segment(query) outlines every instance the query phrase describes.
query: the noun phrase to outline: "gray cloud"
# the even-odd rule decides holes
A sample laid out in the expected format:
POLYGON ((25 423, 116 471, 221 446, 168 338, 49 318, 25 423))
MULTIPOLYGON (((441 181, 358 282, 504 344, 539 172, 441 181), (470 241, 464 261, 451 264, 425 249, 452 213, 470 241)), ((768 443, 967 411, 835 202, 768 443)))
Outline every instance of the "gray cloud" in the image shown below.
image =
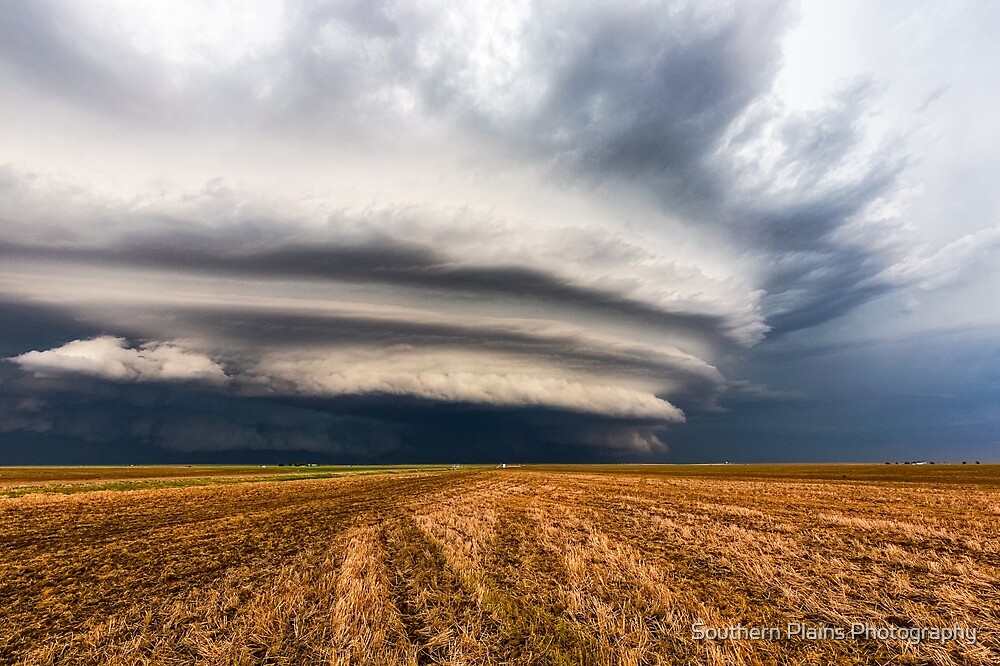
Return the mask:
MULTIPOLYGON (((147 446, 163 452, 195 453, 256 452, 365 456, 376 456, 398 449, 401 442, 397 426, 377 419, 321 409, 196 391, 178 391, 170 383, 118 384, 82 377, 76 383, 20 379, 0 397, 0 432, 0 445, 28 433, 68 438, 81 446, 85 443, 107 444, 126 440, 137 450, 147 446), (29 396, 39 392, 46 396, 46 402, 29 396)), ((35 453, 44 459, 45 451, 35 453)))
POLYGON ((158 330, 169 331, 174 327, 177 333, 230 341, 256 349, 280 348, 331 349, 364 346, 380 349, 389 349, 401 346, 449 352, 472 349, 556 364, 561 367, 599 375, 626 375, 671 384, 671 394, 694 400, 697 395, 704 399, 720 389, 725 382, 717 370, 700 359, 675 350, 647 346, 576 332, 550 332, 528 328, 520 329, 511 323, 505 328, 488 325, 470 326, 431 321, 313 313, 250 308, 214 308, 162 310, 155 326, 158 330))
POLYGON ((171 383, 124 384, 82 377, 70 384, 54 378, 14 376, 0 395, 0 455, 28 464, 54 460, 122 462, 176 460, 289 462, 318 461, 494 462, 508 460, 554 461, 566 458, 605 460, 663 453, 663 424, 641 419, 614 418, 539 408, 524 409, 360 395, 339 398, 253 397, 179 390, 171 383), (45 402, 33 397, 44 394, 45 402))
MULTIPOLYGON (((247 450, 398 451, 466 433, 447 425, 445 414, 511 439, 506 449, 482 434, 481 446, 505 451, 589 449, 666 456, 665 423, 723 418, 720 404, 782 402, 781 377, 747 377, 741 372, 804 329, 828 334, 835 319, 871 317, 873 301, 919 303, 921 294, 981 285, 969 302, 990 293, 996 222, 964 222, 959 238, 946 235, 943 221, 919 221, 921 147, 937 155, 913 123, 934 124, 938 109, 970 98, 961 80, 924 82, 904 100, 878 72, 849 72, 816 102, 792 105, 781 90, 805 61, 823 78, 822 58, 791 60, 796 15, 816 10, 779 1, 748 3, 653 2, 636 6, 597 2, 516 5, 380 2, 265 3, 234 15, 202 3, 178 3, 156 18, 156 7, 47 1, 28 4, 0 1, 0 119, 12 128, 0 160, 0 306, 6 421, 11 431, 98 441, 101 431, 168 450, 247 450), (170 418, 152 419, 124 397, 128 386, 152 400, 161 386, 210 398, 219 413, 201 412, 179 397, 170 418), (300 424, 260 395, 267 389, 276 400, 330 402, 300 424), (100 409, 78 396, 60 406, 48 397, 76 395, 73 386, 101 386, 100 409), (403 431, 370 415, 381 407, 402 415, 403 431), (266 402, 270 415, 249 418, 241 409, 266 402), (126 407, 128 429, 113 425, 118 400, 126 407), (365 404, 340 412, 350 397, 365 404)), ((938 186, 973 209, 992 210, 988 197, 965 196, 965 183, 993 169, 958 166, 938 186)))
MULTIPOLYGON (((831 174, 856 161, 864 109, 874 95, 872 84, 848 85, 827 107, 789 118, 762 103, 780 66, 779 38, 789 23, 789 9, 776 2, 708 8, 682 3, 666 4, 658 11, 592 3, 504 17, 501 32, 493 36, 473 6, 454 14, 434 5, 418 9, 395 3, 378 3, 361 9, 349 3, 316 3, 287 9, 276 42, 241 57, 239 69, 186 65, 184 84, 156 106, 187 108, 192 90, 211 99, 198 105, 203 113, 254 113, 291 127, 351 125, 350 134, 360 136, 355 118, 400 136, 445 122, 453 134, 497 142, 499 155, 515 146, 518 159, 536 159, 562 173, 585 175, 599 186, 625 178, 649 192, 665 208, 751 244, 751 252, 778 258, 776 271, 765 277, 769 311, 780 331, 815 325, 840 315, 884 292, 876 283, 886 261, 868 246, 831 238, 893 183, 901 162, 891 152, 871 157, 869 166, 842 183, 827 183, 831 174), (791 174, 793 184, 784 193, 759 188, 734 195, 748 175, 725 166, 764 133, 781 145, 781 157, 769 172, 791 174), (489 58, 475 56, 500 34, 506 49, 493 49, 489 58), (255 85, 266 80, 267 93, 249 98, 255 85), (781 259, 794 252, 796 268, 781 259)), ((709 332, 719 326, 678 313, 662 313, 617 294, 573 285, 532 267, 457 265, 447 252, 384 237, 376 247, 306 246, 292 242, 283 248, 232 249, 223 256, 210 247, 221 239, 195 232, 187 243, 152 237, 125 247, 91 249, 93 259, 194 269, 380 281, 547 299, 591 308, 596 305, 644 320, 709 332)), ((10 23, 38 36, 32 48, 14 46, 9 55, 33 82, 51 77, 120 81, 122 92, 148 100, 138 76, 114 71, 120 42, 95 40, 92 26, 81 21, 78 32, 56 33, 56 19, 77 16, 72 11, 41 8, 14 13, 10 23), (91 52, 91 58, 42 58, 43 53, 91 52), (45 77, 30 69, 44 67, 45 77)))
POLYGON ((150 70, 156 63, 137 57, 133 49, 84 30, 74 23, 64 7, 44 1, 35 3, 3 2, 1 6, 4 19, 0 24, 0 66, 15 76, 17 81, 42 90, 51 95, 65 96, 72 100, 113 114, 128 113, 138 104, 146 114, 157 109, 156 86, 151 84, 158 77, 150 70))
POLYGON ((778 66, 777 36, 784 30, 787 11, 778 2, 710 8, 693 3, 675 3, 654 8, 590 3, 550 6, 525 19, 514 36, 517 51, 501 87, 483 86, 468 79, 477 73, 443 57, 430 97, 461 115, 475 117, 478 123, 529 151, 579 172, 649 178, 653 187, 677 185, 674 196, 686 188, 689 173, 696 176, 698 163, 726 128, 757 95, 766 90, 778 66), (502 106, 493 105, 487 96, 509 91, 502 106))
POLYGON ((392 285, 410 289, 442 290, 474 297, 510 298, 583 310, 592 315, 630 318, 640 325, 660 327, 687 335, 695 335, 721 348, 737 345, 743 334, 724 316, 670 310, 641 302, 610 290, 606 291, 572 284, 543 270, 513 266, 474 266, 464 265, 427 247, 384 239, 376 243, 356 246, 270 246, 266 249, 258 249, 240 237, 187 236, 174 233, 118 247, 87 248, 23 246, 10 243, 0 245, 0 258, 42 260, 54 263, 77 262, 83 264, 143 269, 164 269, 178 272, 242 276, 259 280, 289 278, 312 279, 392 285), (243 243, 251 246, 245 249, 239 246, 243 243))
POLYGON ((366 350, 388 356, 404 348, 412 356, 446 359, 471 354, 497 359, 505 358, 562 375, 567 373, 597 384, 619 381, 652 388, 656 394, 689 407, 710 407, 727 382, 717 369, 700 358, 667 346, 642 344, 564 323, 475 317, 454 319, 412 309, 343 308, 318 310, 278 304, 267 300, 251 305, 175 302, 150 303, 139 297, 116 307, 80 304, 61 315, 108 328, 133 339, 148 339, 154 335, 181 342, 167 345, 148 341, 143 347, 128 348, 121 338, 107 337, 24 353, 12 359, 23 368, 37 374, 62 375, 79 372, 121 380, 201 379, 223 381, 223 370, 236 378, 251 372, 263 355, 296 351, 301 358, 337 357, 366 350), (165 364, 173 354, 177 363, 165 364))
POLYGON ((727 199, 722 202, 731 231, 768 265, 761 283, 767 294, 762 302, 773 336, 826 323, 893 289, 881 274, 906 247, 900 247, 894 226, 870 219, 868 211, 892 193, 907 162, 900 146, 892 141, 866 146, 864 119, 875 93, 870 82, 861 81, 844 88, 827 107, 803 113, 787 114, 764 100, 735 126, 725 154, 737 156, 736 166, 728 171, 727 199))
POLYGON ((399 437, 391 427, 377 421, 354 417, 318 413, 298 414, 291 411, 272 410, 268 415, 255 417, 239 416, 224 413, 202 414, 167 421, 150 426, 148 437, 163 449, 182 452, 252 451, 324 453, 328 455, 357 454, 374 457, 396 450, 399 446, 399 437))

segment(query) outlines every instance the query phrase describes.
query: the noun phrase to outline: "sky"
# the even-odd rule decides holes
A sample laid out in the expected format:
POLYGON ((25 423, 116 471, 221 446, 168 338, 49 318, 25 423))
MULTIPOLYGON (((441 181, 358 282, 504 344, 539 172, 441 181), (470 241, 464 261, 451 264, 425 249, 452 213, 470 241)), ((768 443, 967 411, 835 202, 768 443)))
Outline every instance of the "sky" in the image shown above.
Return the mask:
POLYGON ((990 2, 515 2, 139 1, 0 0, 0 465, 229 462, 687 462, 1000 460, 1000 132, 994 119, 1000 109, 1000 5, 990 2))

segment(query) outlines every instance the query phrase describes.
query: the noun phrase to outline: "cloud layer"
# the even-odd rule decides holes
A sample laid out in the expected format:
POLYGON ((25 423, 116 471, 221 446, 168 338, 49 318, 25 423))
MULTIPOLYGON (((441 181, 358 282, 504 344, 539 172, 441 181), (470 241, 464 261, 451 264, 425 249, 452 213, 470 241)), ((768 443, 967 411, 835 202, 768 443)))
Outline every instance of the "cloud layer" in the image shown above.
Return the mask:
POLYGON ((125 339, 104 336, 88 340, 75 340, 52 350, 27 352, 9 359, 21 368, 37 377, 55 377, 80 374, 118 381, 177 381, 194 380, 209 383, 224 383, 227 378, 221 366, 206 356, 168 343, 148 343, 139 348, 129 348, 125 339))
POLYGON ((312 451, 331 455, 417 451, 436 438, 476 439, 492 452, 501 434, 518 455, 579 450, 665 456, 670 432, 690 430, 750 400, 782 403, 796 377, 770 377, 754 359, 805 344, 855 344, 866 336, 905 335, 950 321, 992 329, 1000 323, 978 305, 997 285, 995 200, 977 174, 991 173, 990 149, 951 157, 938 138, 975 126, 981 146, 999 145, 986 122, 961 119, 972 91, 993 89, 968 67, 941 81, 937 48, 991 54, 989 32, 972 31, 974 11, 928 27, 918 10, 845 9, 858 23, 817 19, 824 9, 785 2, 532 3, 256 2, 237 11, 199 2, 173 2, 170 9, 115 0, 86 5, 52 0, 5 5, 0 31, 0 121, 8 130, 0 158, 0 306, 20 319, 2 336, 6 431, 99 441, 101 428, 72 410, 102 414, 107 441, 140 441, 167 451, 312 451), (159 390, 215 396, 213 414, 174 394, 167 421, 127 396, 139 388, 152 397, 159 390), (851 43, 875 24, 882 40, 946 30, 969 38, 851 43), (911 60, 927 64, 928 80, 913 80, 911 60), (919 47, 904 66, 892 64, 897 51, 919 47), (109 393, 104 402, 84 397, 83 386, 109 393), (854 70, 838 54, 868 54, 854 70), (111 427, 116 404, 130 427, 111 427), (248 418, 250 403, 271 411, 248 418), (826 27, 839 35, 822 46, 826 27))
POLYGON ((306 353, 299 351, 268 354, 248 367, 243 375, 228 376, 221 365, 207 356, 172 343, 152 342, 131 349, 125 339, 106 336, 88 340, 75 340, 52 350, 27 352, 7 359, 37 378, 53 378, 80 375, 122 382, 162 382, 195 381, 211 384, 223 384, 230 381, 249 393, 330 396, 375 394, 400 395, 439 401, 476 403, 509 407, 545 407, 612 416, 650 419, 666 422, 683 421, 683 413, 671 404, 651 394, 621 386, 596 384, 559 378, 560 367, 544 368, 485 354, 464 353, 415 353, 411 346, 398 346, 364 352, 306 353))

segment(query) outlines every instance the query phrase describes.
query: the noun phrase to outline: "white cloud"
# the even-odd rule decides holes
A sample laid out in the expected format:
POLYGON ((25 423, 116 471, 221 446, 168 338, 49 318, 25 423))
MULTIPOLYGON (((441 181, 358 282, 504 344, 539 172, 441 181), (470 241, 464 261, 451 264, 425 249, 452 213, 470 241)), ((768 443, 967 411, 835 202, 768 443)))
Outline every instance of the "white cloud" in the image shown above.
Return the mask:
POLYGON ((625 386, 552 366, 533 364, 515 357, 470 351, 437 353, 417 350, 403 344, 390 349, 363 349, 271 352, 245 374, 229 377, 215 360, 171 343, 153 342, 131 349, 123 338, 106 336, 87 340, 77 340, 47 351, 33 351, 8 359, 37 377, 84 375, 119 381, 200 381, 217 384, 236 380, 251 392, 338 396, 381 393, 448 402, 467 402, 499 406, 546 407, 617 417, 647 418, 676 422, 684 421, 683 411, 647 390, 625 386))
POLYGON ((344 350, 310 354, 302 351, 275 353, 265 357, 253 371, 259 385, 269 390, 283 390, 312 395, 342 395, 378 393, 410 396, 432 400, 524 407, 550 407, 617 417, 647 418, 678 422, 685 420, 681 410, 647 390, 609 383, 607 378, 598 379, 507 357, 470 351, 454 352, 426 352, 401 346, 391 350, 344 350))
POLYGON ((31 351, 9 359, 26 371, 38 376, 61 376, 69 374, 88 375, 118 381, 177 381, 190 380, 220 383, 227 381, 227 377, 222 367, 207 356, 170 343, 152 342, 137 348, 130 348, 125 339, 108 336, 104 336, 88 340, 77 340, 47 351, 31 351))
POLYGON ((924 256, 911 255, 892 265, 881 276, 893 285, 908 286, 914 285, 923 290, 932 290, 952 285, 973 274, 976 269, 990 261, 1000 244, 1000 225, 967 234, 947 244, 936 251, 924 256))

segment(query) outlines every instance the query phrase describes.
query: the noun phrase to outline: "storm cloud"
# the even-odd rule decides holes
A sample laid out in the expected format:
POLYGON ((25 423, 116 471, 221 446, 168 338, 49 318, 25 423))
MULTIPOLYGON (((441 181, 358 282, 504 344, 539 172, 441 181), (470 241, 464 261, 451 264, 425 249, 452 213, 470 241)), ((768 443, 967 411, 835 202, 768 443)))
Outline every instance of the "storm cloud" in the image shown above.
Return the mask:
MULTIPOLYGON (((965 100, 1000 89, 987 67, 938 69, 942 53, 989 62, 991 12, 969 9, 929 27, 921 13, 853 6, 831 18, 821 6, 783 2, 524 3, 258 2, 240 8, 184 1, 168 8, 111 0, 87 5, 55 1, 3 4, 0 43, 0 268, 2 449, 8 459, 46 461, 46 440, 63 459, 179 460, 183 455, 255 460, 301 452, 327 459, 669 459, 675 436, 686 459, 698 459, 699 433, 733 433, 723 424, 739 422, 764 434, 736 439, 753 449, 768 432, 755 414, 820 413, 838 399, 820 377, 812 392, 786 360, 806 349, 841 349, 888 338, 901 344, 944 326, 993 331, 1000 322, 981 305, 998 283, 996 201, 988 185, 992 152, 942 147, 998 144, 986 115, 963 113, 965 100), (913 79, 891 41, 868 34, 903 34, 916 24, 932 36, 907 43, 913 61, 926 62, 927 80, 913 79)), ((871 381, 862 362, 856 381, 871 381)))

